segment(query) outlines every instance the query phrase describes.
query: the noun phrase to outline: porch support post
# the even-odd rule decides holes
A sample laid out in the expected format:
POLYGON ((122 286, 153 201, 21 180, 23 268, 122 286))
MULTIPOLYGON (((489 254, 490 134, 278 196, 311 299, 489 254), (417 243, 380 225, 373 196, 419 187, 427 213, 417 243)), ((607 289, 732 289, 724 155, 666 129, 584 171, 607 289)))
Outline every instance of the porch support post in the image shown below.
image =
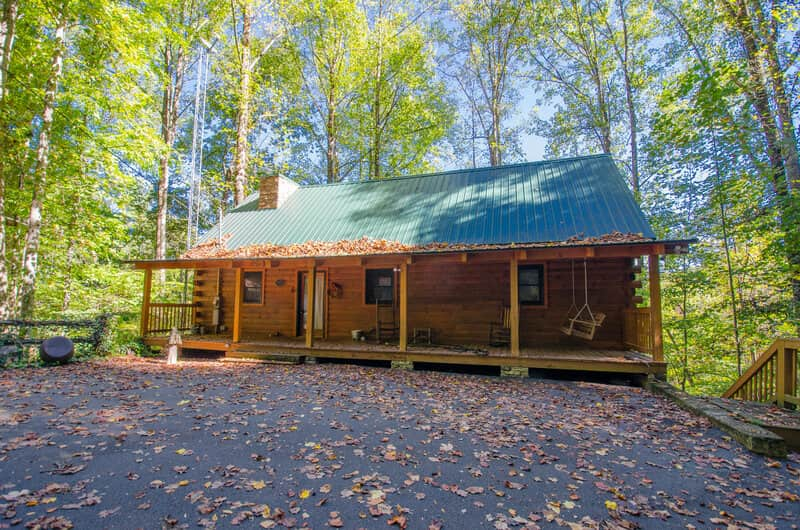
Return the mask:
POLYGON ((510 266, 510 323, 511 353, 515 356, 520 356, 520 336, 519 331, 520 313, 518 283, 518 260, 516 254, 511 257, 510 266))
POLYGON ((241 309, 243 290, 242 282, 243 274, 243 268, 235 268, 234 300, 233 336, 232 339, 234 343, 238 343, 240 340, 241 324, 241 309))
POLYGON ((407 321, 408 305, 408 264, 404 261, 401 265, 399 279, 399 309, 400 313, 399 338, 399 348, 401 352, 407 351, 407 347, 408 325, 407 321))
MULTIPOLYGON (((787 352, 784 344, 780 343, 777 349, 776 356, 777 356, 776 363, 775 399, 779 407, 785 407, 785 396, 787 393, 787 382, 788 376, 786 357, 787 352)), ((794 369, 794 364, 790 366, 794 369)))
POLYGON ((305 340, 307 348, 313 348, 313 339, 315 315, 315 297, 316 267, 312 265, 308 271, 307 282, 307 290, 306 295, 307 299, 306 334, 305 340))
POLYGON ((140 324, 140 333, 143 338, 149 333, 149 318, 151 297, 152 277, 152 269, 145 269, 143 295, 140 324))
POLYGON ((649 269, 649 285, 652 341, 652 356, 654 361, 663 362, 662 314, 659 263, 659 255, 649 255, 648 263, 649 269))

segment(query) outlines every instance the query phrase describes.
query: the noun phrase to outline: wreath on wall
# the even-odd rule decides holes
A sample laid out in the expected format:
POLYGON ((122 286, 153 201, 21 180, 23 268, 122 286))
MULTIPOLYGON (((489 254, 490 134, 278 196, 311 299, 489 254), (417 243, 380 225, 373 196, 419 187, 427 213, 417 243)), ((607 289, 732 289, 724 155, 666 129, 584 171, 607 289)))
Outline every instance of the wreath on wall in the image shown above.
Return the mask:
POLYGON ((342 286, 334 281, 329 283, 328 293, 331 298, 339 298, 342 296, 343 290, 342 286))

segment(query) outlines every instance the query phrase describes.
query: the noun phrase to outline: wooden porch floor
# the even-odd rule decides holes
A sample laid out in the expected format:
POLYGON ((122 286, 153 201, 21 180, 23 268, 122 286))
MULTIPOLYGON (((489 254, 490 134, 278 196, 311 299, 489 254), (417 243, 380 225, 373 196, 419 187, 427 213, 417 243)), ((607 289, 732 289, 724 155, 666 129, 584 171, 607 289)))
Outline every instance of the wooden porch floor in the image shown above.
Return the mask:
MULTIPOLYGON (((233 343, 230 335, 186 335, 181 338, 184 349, 218 351, 231 358, 243 358, 273 355, 361 360, 403 361, 448 364, 495 366, 515 366, 539 369, 590 371, 648 375, 663 375, 666 370, 666 363, 653 361, 649 355, 629 350, 594 349, 580 346, 550 345, 522 348, 519 356, 513 356, 508 349, 483 345, 469 346, 409 344, 406 352, 401 352, 396 344, 377 344, 373 342, 340 340, 316 339, 312 348, 307 348, 303 339, 282 337, 273 338, 245 337, 238 343, 233 343)), ((144 339, 147 345, 162 347, 166 345, 166 336, 150 336, 144 339)))

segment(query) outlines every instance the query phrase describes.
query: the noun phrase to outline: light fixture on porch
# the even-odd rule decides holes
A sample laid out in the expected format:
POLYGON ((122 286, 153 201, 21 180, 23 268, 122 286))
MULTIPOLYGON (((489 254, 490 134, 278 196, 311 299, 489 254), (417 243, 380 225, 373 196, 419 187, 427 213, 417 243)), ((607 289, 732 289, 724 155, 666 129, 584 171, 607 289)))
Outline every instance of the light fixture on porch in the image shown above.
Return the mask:
POLYGON ((275 285, 279 287, 285 285, 285 280, 283 279, 276 279, 274 283, 275 283, 275 285))

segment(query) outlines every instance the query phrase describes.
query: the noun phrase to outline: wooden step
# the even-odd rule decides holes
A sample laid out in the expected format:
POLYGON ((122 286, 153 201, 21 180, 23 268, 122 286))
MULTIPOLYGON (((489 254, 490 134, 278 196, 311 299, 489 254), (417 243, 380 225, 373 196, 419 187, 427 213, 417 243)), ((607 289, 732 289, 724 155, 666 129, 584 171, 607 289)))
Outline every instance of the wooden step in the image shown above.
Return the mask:
POLYGON ((258 351, 245 351, 240 350, 227 352, 225 356, 222 360, 229 362, 257 362, 275 364, 302 364, 305 360, 305 356, 301 355, 258 351))

